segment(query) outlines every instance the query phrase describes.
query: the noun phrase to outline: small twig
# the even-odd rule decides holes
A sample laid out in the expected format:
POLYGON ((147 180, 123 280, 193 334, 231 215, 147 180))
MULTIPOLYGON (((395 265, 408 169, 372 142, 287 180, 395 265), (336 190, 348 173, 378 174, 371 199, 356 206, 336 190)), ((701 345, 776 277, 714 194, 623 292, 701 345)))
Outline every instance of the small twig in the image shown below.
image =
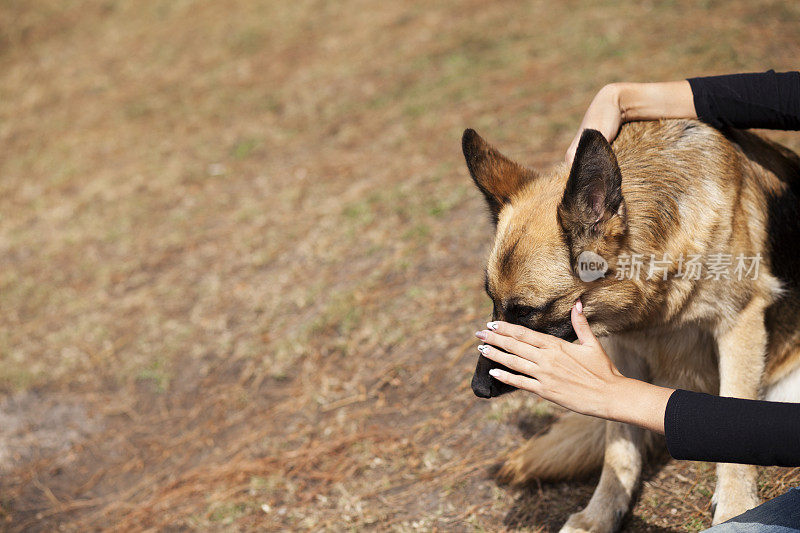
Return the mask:
POLYGON ((50 502, 54 505, 59 507, 63 505, 61 501, 54 495, 50 488, 41 483, 37 476, 33 480, 34 485, 41 490, 50 502))

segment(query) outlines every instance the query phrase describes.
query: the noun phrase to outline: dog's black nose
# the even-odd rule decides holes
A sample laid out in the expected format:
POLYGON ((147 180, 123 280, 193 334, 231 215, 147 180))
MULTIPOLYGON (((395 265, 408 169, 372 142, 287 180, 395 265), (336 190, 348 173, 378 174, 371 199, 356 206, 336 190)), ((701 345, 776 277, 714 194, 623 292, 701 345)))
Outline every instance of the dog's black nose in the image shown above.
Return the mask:
POLYGON ((485 378, 477 372, 473 376, 471 383, 471 387, 475 395, 480 398, 491 398, 491 377, 487 374, 485 378))
POLYGON ((477 364, 474 375, 471 382, 472 389, 475 395, 481 398, 492 398, 492 382, 494 378, 491 377, 488 372, 493 367, 494 363, 490 360, 481 355, 480 354, 477 364))
POLYGON ((481 398, 491 398, 500 396, 511 391, 516 390, 516 388, 497 380, 489 375, 489 370, 493 368, 500 368, 510 372, 514 372, 503 365, 500 365, 480 355, 478 361, 475 372, 471 382, 472 389, 475 395, 481 398))

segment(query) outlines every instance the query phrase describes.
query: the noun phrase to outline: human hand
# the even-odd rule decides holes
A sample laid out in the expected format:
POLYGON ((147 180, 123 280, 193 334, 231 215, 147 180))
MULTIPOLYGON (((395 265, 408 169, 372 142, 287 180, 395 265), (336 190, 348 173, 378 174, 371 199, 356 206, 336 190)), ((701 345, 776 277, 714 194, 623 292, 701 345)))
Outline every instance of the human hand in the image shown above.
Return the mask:
POLYGON ((597 129, 610 143, 616 137, 624 120, 624 115, 620 103, 620 95, 619 86, 615 84, 610 84, 605 86, 597 93, 586 112, 577 133, 567 151, 565 157, 566 162, 571 165, 573 161, 582 132, 586 129, 597 129))
POLYGON ((518 388, 530 391, 571 410, 592 416, 607 417, 609 410, 609 390, 623 378, 589 328, 579 300, 571 310, 571 321, 580 342, 576 344, 520 326, 500 321, 490 323, 487 330, 477 332, 476 336, 486 342, 478 348, 484 356, 524 375, 515 374, 499 369, 491 369, 490 374, 498 380, 518 388), (499 347, 508 354, 493 347, 499 347))
POLYGON ((484 356, 524 375, 515 374, 496 368, 489 371, 492 377, 515 387, 529 391, 566 408, 579 413, 637 425, 663 434, 666 404, 673 390, 625 377, 616 367, 592 332, 578 300, 571 310, 571 321, 579 342, 573 343, 517 325, 499 321, 488 323, 489 329, 477 332, 476 336, 486 342, 478 348, 484 356))

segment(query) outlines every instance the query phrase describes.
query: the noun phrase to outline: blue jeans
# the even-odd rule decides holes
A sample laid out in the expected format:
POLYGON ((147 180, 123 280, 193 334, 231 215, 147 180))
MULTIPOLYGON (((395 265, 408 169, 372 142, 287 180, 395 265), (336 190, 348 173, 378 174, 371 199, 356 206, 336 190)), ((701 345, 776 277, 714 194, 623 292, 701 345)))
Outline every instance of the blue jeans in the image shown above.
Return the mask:
POLYGON ((795 487, 784 494, 742 514, 726 522, 704 531, 708 533, 791 533, 800 531, 800 487, 795 487))

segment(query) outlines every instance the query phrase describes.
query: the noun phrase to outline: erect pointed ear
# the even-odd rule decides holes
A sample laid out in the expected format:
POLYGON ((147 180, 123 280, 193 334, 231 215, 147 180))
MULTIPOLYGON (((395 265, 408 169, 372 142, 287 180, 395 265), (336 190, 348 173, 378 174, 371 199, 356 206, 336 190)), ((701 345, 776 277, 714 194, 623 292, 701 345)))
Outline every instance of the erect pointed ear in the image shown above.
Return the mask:
POLYGON ((486 142, 473 129, 466 129, 462 138, 462 148, 472 179, 484 195, 487 201, 493 221, 496 223, 500 210, 521 187, 536 176, 534 172, 512 161, 503 155, 486 142))
POLYGON ((570 246, 573 260, 583 251, 590 250, 602 255, 616 253, 626 232, 627 225, 624 199, 622 193, 622 176, 615 156, 610 145, 602 134, 597 130, 587 129, 582 134, 561 202, 558 207, 558 218, 570 246))

